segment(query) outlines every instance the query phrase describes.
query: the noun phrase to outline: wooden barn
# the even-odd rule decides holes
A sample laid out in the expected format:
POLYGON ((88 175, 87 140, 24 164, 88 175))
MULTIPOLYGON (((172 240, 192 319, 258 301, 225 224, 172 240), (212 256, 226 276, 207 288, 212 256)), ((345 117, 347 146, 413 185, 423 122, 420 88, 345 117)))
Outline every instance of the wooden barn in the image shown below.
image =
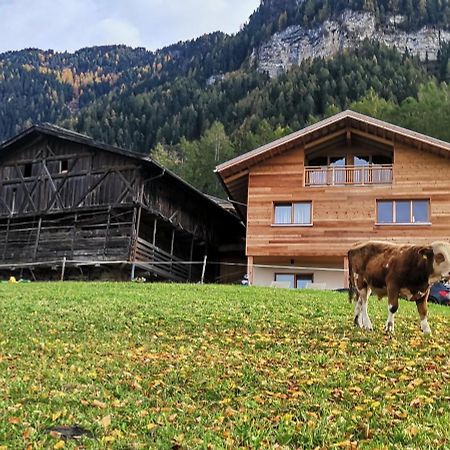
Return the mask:
POLYGON ((34 279, 111 279, 126 279, 141 276, 154 280, 197 281, 202 278, 203 261, 207 258, 206 281, 238 281, 243 271, 216 263, 239 260, 244 248, 245 228, 238 217, 148 157, 97 142, 86 136, 46 124, 33 126, 0 146, 0 275, 3 280, 11 275, 34 279), (193 260, 198 264, 187 264, 193 260))
POLYGON ((238 202, 240 214, 247 226, 246 250, 250 283, 263 286, 279 283, 298 288, 309 286, 330 289, 343 288, 347 282, 347 250, 357 242, 372 239, 406 243, 426 244, 437 240, 450 241, 450 144, 352 111, 345 111, 218 166, 217 171, 231 198, 238 202))

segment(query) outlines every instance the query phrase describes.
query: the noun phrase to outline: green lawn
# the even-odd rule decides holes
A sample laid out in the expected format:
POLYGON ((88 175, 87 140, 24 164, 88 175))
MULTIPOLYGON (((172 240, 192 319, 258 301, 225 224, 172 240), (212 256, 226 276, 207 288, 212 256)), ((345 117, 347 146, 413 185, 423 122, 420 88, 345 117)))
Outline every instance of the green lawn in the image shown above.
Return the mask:
POLYGON ((344 294, 223 286, 77 283, 31 284, 0 285, 0 449, 105 448, 125 449, 144 448, 190 449, 197 448, 300 448, 425 449, 450 448, 450 308, 430 305, 431 337, 422 336, 414 304, 402 302, 396 318, 396 335, 388 338, 382 331, 386 317, 386 304, 371 297, 369 312, 376 328, 372 333, 352 327, 352 307, 344 294), (51 426, 78 424, 94 433, 95 439, 65 442, 45 431, 51 426))

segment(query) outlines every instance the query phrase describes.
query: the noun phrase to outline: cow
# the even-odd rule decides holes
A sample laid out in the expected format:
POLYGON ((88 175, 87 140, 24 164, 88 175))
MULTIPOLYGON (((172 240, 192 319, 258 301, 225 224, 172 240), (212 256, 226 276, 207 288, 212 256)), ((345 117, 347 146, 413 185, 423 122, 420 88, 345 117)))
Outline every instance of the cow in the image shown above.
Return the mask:
POLYGON ((394 330, 394 316, 398 309, 398 300, 400 296, 416 302, 422 331, 427 334, 432 333, 427 318, 427 301, 431 285, 437 281, 450 278, 450 244, 445 242, 434 242, 427 246, 404 245, 387 242, 370 241, 355 246, 348 251, 349 286, 349 301, 356 300, 354 319, 354 325, 367 330, 372 330, 372 324, 368 315, 368 298, 373 291, 379 299, 388 296, 388 318, 384 330, 391 334, 394 330))

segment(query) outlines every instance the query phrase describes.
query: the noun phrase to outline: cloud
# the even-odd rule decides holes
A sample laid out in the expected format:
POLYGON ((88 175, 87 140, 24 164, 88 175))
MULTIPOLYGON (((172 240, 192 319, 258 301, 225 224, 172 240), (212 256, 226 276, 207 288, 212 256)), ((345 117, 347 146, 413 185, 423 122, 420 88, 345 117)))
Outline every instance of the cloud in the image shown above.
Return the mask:
POLYGON ((97 35, 98 33, 98 44, 118 44, 125 43, 130 46, 135 47, 144 45, 138 28, 131 23, 123 20, 112 18, 107 18, 101 20, 98 24, 97 35))
POLYGON ((110 44, 126 44, 132 46, 144 46, 153 50, 183 40, 194 38, 206 33, 219 30, 229 33, 236 32, 258 5, 260 0, 79 0, 0 0, 0 15, 2 22, 0 29, 0 51, 14 50, 30 47, 71 51, 88 46, 110 44))

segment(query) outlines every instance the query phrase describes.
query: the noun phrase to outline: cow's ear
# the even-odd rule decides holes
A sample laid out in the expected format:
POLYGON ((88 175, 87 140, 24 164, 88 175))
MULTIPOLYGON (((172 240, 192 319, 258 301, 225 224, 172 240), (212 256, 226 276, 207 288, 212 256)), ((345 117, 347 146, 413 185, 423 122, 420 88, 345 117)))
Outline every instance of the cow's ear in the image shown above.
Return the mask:
POLYGON ((440 264, 445 261, 445 258, 443 254, 441 253, 439 253, 434 256, 434 257, 437 264, 440 264))
POLYGON ((424 258, 422 259, 432 259, 434 255, 433 250, 431 247, 423 247, 423 248, 419 250, 419 254, 424 258))

